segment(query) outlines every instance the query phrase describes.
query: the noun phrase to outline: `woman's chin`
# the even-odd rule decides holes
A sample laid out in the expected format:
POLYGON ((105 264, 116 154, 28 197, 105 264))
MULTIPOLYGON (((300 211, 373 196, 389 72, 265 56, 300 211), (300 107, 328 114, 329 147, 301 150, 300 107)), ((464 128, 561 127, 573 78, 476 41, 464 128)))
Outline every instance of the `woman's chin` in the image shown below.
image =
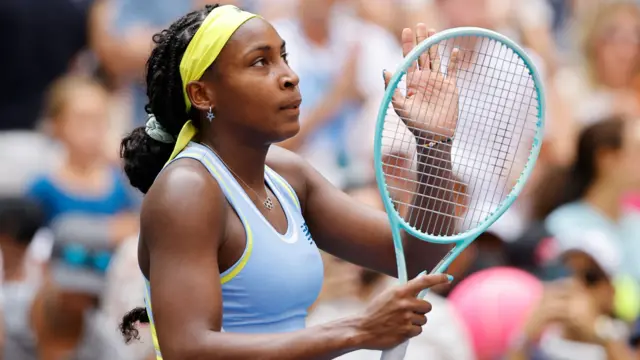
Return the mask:
POLYGON ((281 142, 292 138, 298 134, 300 130, 300 125, 299 121, 292 121, 280 125, 277 135, 279 140, 276 142, 281 142))

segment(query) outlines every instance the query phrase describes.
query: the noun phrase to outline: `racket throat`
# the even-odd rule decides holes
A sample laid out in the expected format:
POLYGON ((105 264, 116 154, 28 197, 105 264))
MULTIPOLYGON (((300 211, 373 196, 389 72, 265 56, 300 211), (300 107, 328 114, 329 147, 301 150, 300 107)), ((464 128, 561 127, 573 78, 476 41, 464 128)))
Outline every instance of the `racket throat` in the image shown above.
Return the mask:
POLYGON ((453 260, 454 255, 457 253, 456 248, 454 247, 442 258, 432 270, 429 274, 437 274, 445 272, 453 260))

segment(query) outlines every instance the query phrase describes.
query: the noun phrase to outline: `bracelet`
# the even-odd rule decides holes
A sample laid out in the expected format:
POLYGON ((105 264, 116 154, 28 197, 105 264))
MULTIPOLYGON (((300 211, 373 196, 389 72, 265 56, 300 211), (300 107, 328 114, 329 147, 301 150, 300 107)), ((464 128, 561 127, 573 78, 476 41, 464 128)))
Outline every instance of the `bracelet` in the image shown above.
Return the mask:
POLYGON ((428 142, 425 146, 428 148, 432 148, 437 145, 442 144, 451 144, 453 141, 453 137, 447 137, 447 138, 437 141, 432 141, 428 142))

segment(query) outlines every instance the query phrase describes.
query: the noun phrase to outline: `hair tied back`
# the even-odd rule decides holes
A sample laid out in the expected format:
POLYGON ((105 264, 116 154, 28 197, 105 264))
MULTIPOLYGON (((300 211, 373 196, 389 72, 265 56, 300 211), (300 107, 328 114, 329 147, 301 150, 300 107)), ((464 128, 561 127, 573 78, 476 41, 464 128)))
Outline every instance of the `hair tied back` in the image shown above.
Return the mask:
POLYGON ((146 123, 145 132, 152 138, 157 141, 164 143, 170 144, 175 142, 175 138, 158 122, 156 118, 153 114, 149 114, 148 119, 146 123))

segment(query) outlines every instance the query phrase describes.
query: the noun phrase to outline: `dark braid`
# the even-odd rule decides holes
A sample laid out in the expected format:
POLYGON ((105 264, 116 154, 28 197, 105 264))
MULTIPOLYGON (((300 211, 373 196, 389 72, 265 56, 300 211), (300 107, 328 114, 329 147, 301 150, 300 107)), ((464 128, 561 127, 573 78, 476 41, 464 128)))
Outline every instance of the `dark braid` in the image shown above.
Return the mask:
POLYGON ((146 309, 142 307, 139 307, 132 310, 123 316, 122 322, 119 327, 120 330, 125 339, 125 343, 129 344, 133 340, 139 340, 139 332, 136 327, 136 323, 149 324, 149 318, 146 309))
MULTIPOLYGON (((177 137, 184 124, 191 118, 196 119, 186 112, 183 94, 183 86, 179 66, 188 45, 194 35, 206 17, 217 5, 207 5, 204 9, 192 12, 179 19, 168 28, 153 36, 154 47, 147 63, 146 79, 147 91, 149 102, 145 107, 146 112, 155 116, 157 121, 173 136, 177 137)), ((142 192, 146 193, 170 156, 174 145, 156 141, 147 134, 144 126, 137 128, 121 141, 120 155, 124 160, 124 169, 132 185, 142 192)), ((126 314, 123 318, 119 328, 127 343, 138 338, 137 323, 149 323, 149 317, 145 308, 136 308, 126 314)))
MULTIPOLYGON (((217 5, 207 5, 204 9, 192 12, 179 19, 168 28, 153 36, 154 47, 147 63, 146 78, 147 95, 150 102, 145 106, 146 112, 155 116, 157 121, 175 138, 189 118, 196 119, 186 112, 183 94, 183 86, 179 66, 185 51, 190 41, 206 17, 217 5)), ((120 155, 124 160, 124 169, 132 185, 142 192, 146 193, 170 156, 174 145, 156 141, 147 134, 144 126, 137 128, 121 141, 120 155)))

